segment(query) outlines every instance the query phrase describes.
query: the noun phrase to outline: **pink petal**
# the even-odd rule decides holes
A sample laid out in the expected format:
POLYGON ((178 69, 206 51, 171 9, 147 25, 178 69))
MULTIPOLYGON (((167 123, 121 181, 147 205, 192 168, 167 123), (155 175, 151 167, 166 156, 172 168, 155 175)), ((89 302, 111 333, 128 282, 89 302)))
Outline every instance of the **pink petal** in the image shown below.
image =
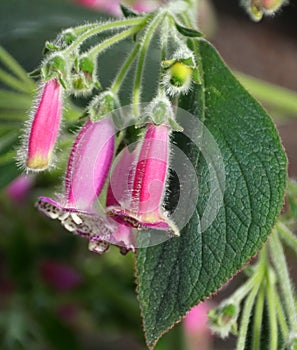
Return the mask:
POLYGON ((66 177, 66 184, 65 195, 67 202, 66 206, 88 211, 92 210, 93 205, 104 185, 112 160, 114 149, 114 128, 111 120, 108 118, 95 123, 88 121, 81 130, 75 141, 70 155, 66 177))

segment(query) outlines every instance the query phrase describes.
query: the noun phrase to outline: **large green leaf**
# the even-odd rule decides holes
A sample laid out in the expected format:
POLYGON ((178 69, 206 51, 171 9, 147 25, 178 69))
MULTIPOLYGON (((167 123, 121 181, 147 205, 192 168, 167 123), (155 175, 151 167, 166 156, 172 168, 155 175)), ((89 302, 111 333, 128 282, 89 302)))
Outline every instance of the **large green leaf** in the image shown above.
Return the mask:
POLYGON ((277 132, 270 118, 257 102, 249 95, 233 76, 213 47, 207 42, 200 39, 198 43, 203 82, 201 86, 195 85, 191 92, 180 101, 180 106, 190 112, 203 123, 214 138, 222 155, 226 174, 223 204, 211 225, 201 234, 201 219, 210 195, 209 180, 209 173, 206 161, 197 147, 190 146, 184 137, 178 136, 175 141, 179 148, 183 149, 196 167, 197 176, 199 180, 199 195, 196 209, 190 221, 182 231, 180 238, 173 238, 162 244, 147 248, 138 249, 136 259, 137 287, 148 347, 153 348, 159 337, 177 322, 195 305, 216 291, 242 267, 263 245, 281 209, 286 181, 286 157, 277 132))

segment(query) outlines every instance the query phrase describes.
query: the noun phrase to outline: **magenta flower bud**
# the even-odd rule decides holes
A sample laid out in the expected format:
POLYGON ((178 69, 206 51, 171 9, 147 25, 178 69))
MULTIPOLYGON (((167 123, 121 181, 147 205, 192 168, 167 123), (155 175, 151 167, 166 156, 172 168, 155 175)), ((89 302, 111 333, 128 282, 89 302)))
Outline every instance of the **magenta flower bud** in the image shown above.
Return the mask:
MULTIPOLYGON (((108 227, 105 227, 104 216, 95 213, 94 208, 95 203, 104 185, 112 161, 114 150, 114 130, 112 120, 107 118, 95 123, 88 121, 81 130, 76 139, 72 148, 67 168, 64 194, 60 196, 59 202, 46 197, 40 197, 37 206, 40 211, 52 219, 59 219, 64 227, 68 230, 77 234, 91 238, 96 235, 97 246, 99 243, 99 236, 102 241, 108 240, 111 233, 108 227)), ((106 251, 109 245, 103 242, 101 248, 104 246, 106 251)))
POLYGON ((126 181, 126 190, 123 196, 124 199, 120 199, 120 206, 114 206, 108 209, 108 213, 112 216, 119 222, 137 228, 151 228, 168 231, 177 235, 179 235, 178 229, 169 218, 163 207, 163 203, 169 166, 169 138, 170 134, 169 127, 165 125, 157 126, 153 124, 148 124, 144 138, 138 150, 137 162, 134 165, 127 178, 119 177, 117 181, 126 181))
POLYGON ((20 155, 24 160, 25 166, 27 170, 40 171, 48 168, 51 164, 53 151, 58 135, 61 121, 62 111, 62 89, 59 83, 55 78, 45 83, 42 88, 33 117, 29 127, 28 136, 25 136, 23 147, 26 151, 26 155, 23 157, 23 150, 18 151, 20 155))

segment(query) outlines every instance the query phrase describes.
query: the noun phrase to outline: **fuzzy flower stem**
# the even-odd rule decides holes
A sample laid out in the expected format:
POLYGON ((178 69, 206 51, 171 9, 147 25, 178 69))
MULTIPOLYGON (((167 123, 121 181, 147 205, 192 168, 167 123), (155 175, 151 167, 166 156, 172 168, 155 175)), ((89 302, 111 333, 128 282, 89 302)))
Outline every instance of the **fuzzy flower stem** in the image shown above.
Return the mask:
POLYGON ((277 350, 278 348, 278 334, 277 315, 277 311, 275 307, 275 294, 274 282, 272 279, 272 274, 271 272, 268 276, 267 281, 267 303, 269 319, 269 332, 270 336, 269 343, 269 349, 272 350, 277 350))
POLYGON ((112 82, 111 91, 115 94, 117 94, 118 90, 119 90, 122 83, 126 76, 126 75, 130 68, 140 48, 140 44, 138 43, 137 43, 132 51, 121 68, 113 83, 112 82))
POLYGON ((112 45, 117 43, 122 40, 123 40, 132 35, 135 34, 143 28, 144 24, 134 27, 131 28, 111 37, 112 38, 107 39, 98 45, 93 47, 94 48, 90 49, 88 55, 91 60, 96 58, 97 54, 98 55, 107 48, 108 48, 112 45))
POLYGON ((276 270, 277 275, 279 282, 279 284, 283 294, 284 302, 286 309, 290 326, 291 332, 297 332, 297 313, 295 301, 294 294, 291 281, 289 275, 288 267, 285 258, 283 248, 279 239, 278 231, 274 229, 270 240, 271 254, 271 258, 276 270))
POLYGON ((297 238, 289 228, 284 223, 280 222, 278 222, 276 227, 280 235, 280 239, 284 241, 285 244, 293 250, 296 255, 297 253, 297 238))
POLYGON ((133 90, 133 102, 134 114, 137 116, 139 113, 139 106, 141 95, 141 84, 143 73, 145 60, 149 45, 156 29, 164 18, 164 13, 162 10, 149 24, 146 32, 143 37, 140 51, 137 64, 133 90))
POLYGON ((242 316, 241 323, 240 331, 237 344, 236 350, 243 350, 245 349, 247 332, 248 330, 249 322, 252 310, 255 300, 257 294, 259 289, 259 284, 256 284, 247 298, 245 303, 242 316))
POLYGON ((244 350, 245 348, 246 339, 252 310, 258 293, 263 279, 267 272, 266 268, 267 264, 267 256, 266 247, 264 246, 260 254, 260 260, 257 266, 257 270, 253 276, 250 280, 253 286, 245 302, 243 311, 241 321, 240 329, 237 341, 236 350, 244 350))
POLYGON ((71 53, 72 51, 76 49, 86 40, 92 36, 108 30, 112 30, 113 29, 122 27, 131 26, 145 25, 147 20, 147 17, 143 17, 139 18, 134 18, 125 20, 121 20, 112 22, 105 23, 100 25, 96 25, 93 29, 93 27, 89 30, 85 32, 76 39, 64 52, 66 55, 71 53))
POLYGON ((275 307, 277 312, 278 320, 282 334, 284 339, 287 339, 289 335, 287 323, 286 318, 278 293, 275 292, 275 307))
POLYGON ((266 248, 265 245, 260 253, 260 260, 257 267, 257 270, 254 275, 249 281, 253 281, 253 286, 245 302, 241 320, 240 332, 238 337, 236 350, 243 350, 245 349, 247 333, 249 325, 251 313, 260 287, 264 276, 266 272, 267 260, 267 255, 266 248))
POLYGON ((260 288, 255 307, 255 312, 253 328, 253 347, 251 347, 255 350, 260 350, 261 344, 260 339, 261 341, 261 335, 262 325, 263 315, 265 296, 265 292, 263 284, 260 288))

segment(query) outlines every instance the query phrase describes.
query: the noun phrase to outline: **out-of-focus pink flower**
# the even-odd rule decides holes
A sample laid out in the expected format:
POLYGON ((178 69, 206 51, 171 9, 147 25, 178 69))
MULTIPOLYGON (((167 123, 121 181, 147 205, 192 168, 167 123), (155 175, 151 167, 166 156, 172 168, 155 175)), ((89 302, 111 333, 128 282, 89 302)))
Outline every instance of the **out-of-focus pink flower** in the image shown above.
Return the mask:
POLYGON ((78 3, 91 8, 103 11, 104 12, 108 13, 115 16, 121 16, 122 13, 119 4, 119 0, 107 0, 109 1, 103 0, 76 0, 78 3))
MULTIPOLYGON (((122 16, 122 12, 119 5, 120 0, 76 0, 76 2, 85 6, 105 12, 115 16, 122 16)), ((160 5, 160 1, 148 0, 138 0, 134 1, 124 1, 123 3, 128 5, 134 10, 140 13, 145 12, 149 12, 154 10, 160 5)))
POLYGON ((188 350, 210 350, 211 346, 211 335, 210 330, 208 326, 208 316, 209 306, 204 302, 200 302, 197 306, 193 307, 189 313, 186 316, 184 320, 184 329, 188 350))
POLYGON ((64 264, 49 260, 41 262, 40 269, 40 273, 43 280, 49 285, 53 288, 59 291, 68 291, 73 289, 79 285, 82 280, 80 274, 72 267, 64 264))
POLYGON ((25 150, 20 149, 19 153, 20 161, 24 160, 25 166, 27 170, 40 171, 46 169, 51 164, 54 147, 57 139, 61 121, 62 113, 62 88, 57 79, 51 79, 44 84, 39 98, 37 102, 37 108, 34 113, 33 118, 28 131, 28 135, 24 135, 24 140, 23 147, 25 150))
POLYGON ((5 191, 8 196, 13 202, 17 204, 22 202, 25 199, 29 192, 33 184, 34 180, 34 176, 30 175, 20 175, 15 179, 7 186, 5 191))

